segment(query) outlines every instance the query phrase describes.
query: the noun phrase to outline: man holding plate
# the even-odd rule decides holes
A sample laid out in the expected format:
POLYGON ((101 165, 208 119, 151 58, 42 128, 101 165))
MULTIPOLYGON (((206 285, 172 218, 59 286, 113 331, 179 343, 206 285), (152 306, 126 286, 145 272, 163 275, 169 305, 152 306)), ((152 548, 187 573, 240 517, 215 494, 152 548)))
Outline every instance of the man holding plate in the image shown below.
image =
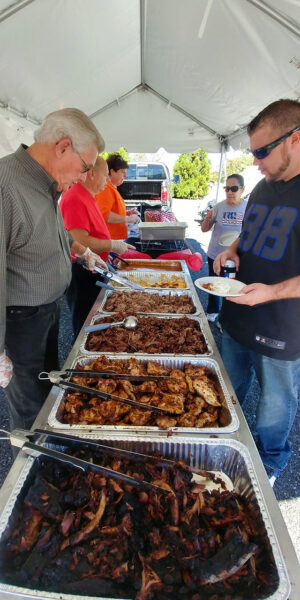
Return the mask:
POLYGON ((260 455, 271 476, 272 484, 278 474, 287 464, 291 453, 291 446, 288 439, 297 410, 300 375, 300 258, 300 102, 291 100, 280 100, 271 104, 259 113, 248 126, 251 150, 255 158, 254 162, 264 176, 251 193, 246 211, 240 238, 217 257, 214 263, 214 270, 217 275, 228 258, 234 260, 238 273, 238 279, 247 285, 240 291, 243 295, 226 299, 223 304, 220 320, 224 330, 222 338, 222 356, 240 403, 244 402, 255 372, 261 388, 256 423, 260 455))

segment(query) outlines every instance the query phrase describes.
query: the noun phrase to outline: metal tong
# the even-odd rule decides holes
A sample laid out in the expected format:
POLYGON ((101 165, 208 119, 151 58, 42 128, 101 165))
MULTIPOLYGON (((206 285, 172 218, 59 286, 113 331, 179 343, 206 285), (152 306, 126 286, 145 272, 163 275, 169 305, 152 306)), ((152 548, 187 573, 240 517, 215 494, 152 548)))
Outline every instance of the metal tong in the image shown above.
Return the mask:
MULTIPOLYGON (((64 388, 68 388, 106 400, 110 399, 142 410, 146 410, 169 416, 174 416, 175 413, 149 404, 145 404, 128 398, 124 398, 107 392, 103 392, 94 388, 81 385, 70 381, 67 381, 63 378, 72 375, 67 369, 66 372, 55 371, 49 372, 42 372, 38 375, 39 380, 50 380, 51 382, 64 388)), ((102 378, 103 374, 101 371, 84 371, 82 374, 86 376, 93 376, 93 373, 102 378)), ((108 377, 119 378, 117 373, 111 372, 108 377)), ((74 377, 74 371, 78 375, 80 371, 73 370, 73 375, 74 377)), ((141 376, 133 376, 135 381, 136 379, 141 376)), ((128 376, 124 375, 124 379, 128 380, 128 376)), ((105 377, 109 372, 105 371, 105 377)), ((123 379, 123 374, 120 378, 123 379)))
POLYGON ((121 257, 118 253, 111 251, 110 250, 108 261, 108 268, 110 268, 110 265, 116 270, 119 270, 119 267, 115 264, 115 260, 117 259, 127 266, 130 266, 130 263, 126 260, 121 257))
POLYGON ((161 460, 155 457, 136 453, 129 451, 103 445, 93 441, 61 433, 53 433, 49 431, 41 429, 37 429, 33 431, 28 431, 20 429, 16 429, 9 434, 9 438, 12 445, 22 449, 26 454, 36 456, 44 455, 62 462, 86 472, 90 471, 99 473, 108 478, 115 479, 134 487, 140 487, 147 490, 151 490, 168 493, 168 491, 157 485, 91 462, 75 457, 71 455, 45 446, 40 443, 31 442, 30 438, 34 437, 39 434, 44 434, 48 438, 42 441, 50 443, 51 439, 57 441, 61 444, 69 442, 75 442, 77 447, 81 444, 87 445, 92 448, 105 454, 121 457, 128 458, 135 461, 146 462, 152 459, 162 466, 166 463, 172 463, 175 461, 161 460))
POLYGON ((114 272, 115 273, 108 271, 110 270, 105 270, 95 266, 94 269, 96 272, 100 274, 107 279, 113 281, 126 287, 129 287, 136 290, 143 290, 145 289, 141 286, 133 282, 128 279, 121 277, 114 272))

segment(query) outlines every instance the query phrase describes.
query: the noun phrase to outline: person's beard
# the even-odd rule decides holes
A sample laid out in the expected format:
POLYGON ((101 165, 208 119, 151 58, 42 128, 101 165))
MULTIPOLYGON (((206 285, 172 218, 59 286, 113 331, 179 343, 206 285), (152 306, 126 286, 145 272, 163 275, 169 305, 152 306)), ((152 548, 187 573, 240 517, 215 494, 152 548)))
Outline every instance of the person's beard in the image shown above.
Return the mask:
POLYGON ((279 166, 277 170, 278 171, 274 172, 267 171, 264 173, 266 181, 278 181, 282 179, 282 176, 289 166, 291 161, 289 154, 286 151, 282 153, 282 163, 280 167, 279 166))

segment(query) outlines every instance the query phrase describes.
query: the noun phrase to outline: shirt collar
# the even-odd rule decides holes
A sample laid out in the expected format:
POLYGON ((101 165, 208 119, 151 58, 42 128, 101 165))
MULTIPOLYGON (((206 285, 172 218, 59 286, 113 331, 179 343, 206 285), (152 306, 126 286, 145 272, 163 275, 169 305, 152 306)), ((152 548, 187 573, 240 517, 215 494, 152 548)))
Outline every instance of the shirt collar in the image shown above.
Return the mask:
POLYGON ((42 189, 46 192, 51 194, 52 198, 57 201, 62 193, 57 191, 57 183, 45 170, 26 150, 29 147, 22 143, 14 154, 16 158, 33 178, 38 181, 38 183, 42 189))

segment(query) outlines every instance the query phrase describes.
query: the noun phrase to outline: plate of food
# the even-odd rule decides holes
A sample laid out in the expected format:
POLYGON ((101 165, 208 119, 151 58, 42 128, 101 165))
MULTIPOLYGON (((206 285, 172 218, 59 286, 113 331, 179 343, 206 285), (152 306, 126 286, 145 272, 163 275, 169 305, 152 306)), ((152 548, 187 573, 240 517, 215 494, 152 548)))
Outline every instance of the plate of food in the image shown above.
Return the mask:
POLYGON ((230 246, 236 241, 240 234, 238 233, 240 232, 227 232, 220 236, 219 240, 218 238, 218 243, 223 246, 225 247, 229 247, 230 246))
POLYGON ((241 296, 241 290, 246 284, 243 283, 235 279, 226 277, 210 276, 212 277, 205 277, 197 279, 194 283, 197 287, 203 291, 210 293, 214 295, 225 297, 234 297, 241 296))

